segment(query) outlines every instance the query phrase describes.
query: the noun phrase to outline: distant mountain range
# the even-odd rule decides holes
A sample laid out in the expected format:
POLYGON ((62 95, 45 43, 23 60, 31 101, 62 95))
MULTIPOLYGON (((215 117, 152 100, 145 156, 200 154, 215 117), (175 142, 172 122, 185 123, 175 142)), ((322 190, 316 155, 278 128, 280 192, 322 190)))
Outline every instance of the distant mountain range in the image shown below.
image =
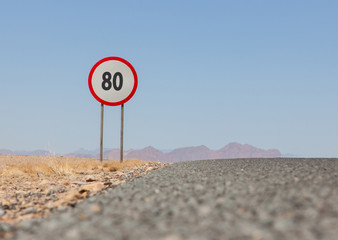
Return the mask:
POLYGON ((44 156, 53 155, 50 152, 43 150, 25 151, 14 151, 7 149, 0 149, 0 154, 5 155, 14 155, 31 156, 44 156))
MULTIPOLYGON (((271 158, 282 157, 280 151, 276 149, 263 150, 247 144, 240 144, 233 142, 235 143, 230 143, 221 149, 214 151, 203 145, 201 146, 180 148, 164 152, 158 150, 151 146, 138 150, 129 150, 124 152, 124 159, 131 159, 135 158, 146 161, 152 161, 171 162, 169 163, 177 162, 194 160, 217 159, 242 158, 271 158)), ((13 155, 47 156, 51 154, 48 151, 38 150, 31 152, 22 151, 18 152, 13 152, 9 150, 0 150, 0 154, 13 155)), ((76 151, 63 156, 68 157, 95 158, 99 158, 99 153, 96 151, 89 151, 84 149, 80 149, 76 151)), ((104 159, 119 159, 120 153, 120 149, 104 150, 104 159)))

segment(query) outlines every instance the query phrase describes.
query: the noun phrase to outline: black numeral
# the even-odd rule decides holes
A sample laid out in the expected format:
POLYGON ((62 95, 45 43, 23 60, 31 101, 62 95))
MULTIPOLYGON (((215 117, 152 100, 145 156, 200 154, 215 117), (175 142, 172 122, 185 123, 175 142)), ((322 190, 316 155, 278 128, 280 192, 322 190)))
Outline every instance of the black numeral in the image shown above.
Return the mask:
POLYGON ((116 72, 113 77, 113 86, 116 91, 122 90, 121 89, 123 85, 123 78, 121 73, 120 72, 116 72), (119 86, 117 86, 116 79, 117 81, 117 77, 119 77, 119 86))
POLYGON ((109 72, 105 72, 104 74, 103 72, 102 79, 103 77, 102 88, 105 90, 110 90, 112 86, 112 84, 110 80, 111 80, 111 73, 109 72))
POLYGON ((117 91, 121 90, 123 85, 123 77, 121 73, 120 72, 116 72, 113 77, 113 81, 111 83, 111 79, 112 77, 110 72, 104 72, 102 76, 103 81, 102 84, 102 88, 107 91, 111 89, 112 86, 117 91), (117 76, 119 79, 119 85, 117 85, 117 76))

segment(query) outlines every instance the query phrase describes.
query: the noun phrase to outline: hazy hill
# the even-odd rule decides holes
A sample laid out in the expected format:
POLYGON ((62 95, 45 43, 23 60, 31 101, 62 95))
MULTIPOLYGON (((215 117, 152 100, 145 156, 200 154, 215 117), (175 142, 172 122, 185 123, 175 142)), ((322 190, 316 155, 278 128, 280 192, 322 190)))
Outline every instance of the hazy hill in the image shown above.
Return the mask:
POLYGON ((266 150, 260 149, 250 145, 246 144, 243 145, 238 143, 230 143, 216 152, 217 156, 217 158, 264 158, 277 157, 281 157, 281 152, 280 154, 279 150, 274 149, 266 150))
MULTIPOLYGON (((242 145, 238 143, 231 143, 216 151, 211 150, 207 147, 203 145, 195 147, 188 147, 175 149, 167 153, 164 153, 158 150, 151 146, 138 150, 130 150, 124 153, 124 158, 129 159, 136 158, 142 160, 158 161, 167 162, 176 162, 194 160, 214 159, 235 158, 273 158, 282 156, 279 150, 275 149, 263 150, 247 144, 242 145)), ((120 153, 118 149, 113 149, 104 153, 104 156, 108 158, 119 159, 119 155, 120 153)), ((97 155, 94 157, 98 157, 98 153, 97 155)))
POLYGON ((47 151, 43 150, 26 151, 14 151, 7 149, 0 149, 0 154, 5 155, 15 155, 32 156, 46 156, 51 155, 51 153, 47 151))

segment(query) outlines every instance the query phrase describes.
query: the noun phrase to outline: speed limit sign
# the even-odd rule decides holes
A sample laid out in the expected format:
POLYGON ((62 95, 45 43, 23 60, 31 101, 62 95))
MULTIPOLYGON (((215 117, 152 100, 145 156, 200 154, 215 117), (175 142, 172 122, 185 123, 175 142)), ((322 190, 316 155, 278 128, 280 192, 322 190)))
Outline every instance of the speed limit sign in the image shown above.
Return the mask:
POLYGON ((124 104, 132 98, 136 91, 138 83, 138 80, 136 72, 132 65, 127 61, 118 57, 107 57, 97 62, 92 68, 89 74, 88 83, 90 91, 96 100, 101 103, 101 120, 100 143, 100 161, 103 162, 103 129, 104 109, 104 105, 113 106, 121 105, 121 126, 120 149, 120 162, 123 162, 123 133, 124 111, 124 104))
POLYGON ((136 72, 132 65, 127 61, 121 58, 117 57, 107 57, 97 62, 93 67, 90 72, 88 79, 88 83, 90 91, 96 100, 105 105, 114 106, 122 105, 131 99, 135 93, 138 85, 138 80, 136 72))

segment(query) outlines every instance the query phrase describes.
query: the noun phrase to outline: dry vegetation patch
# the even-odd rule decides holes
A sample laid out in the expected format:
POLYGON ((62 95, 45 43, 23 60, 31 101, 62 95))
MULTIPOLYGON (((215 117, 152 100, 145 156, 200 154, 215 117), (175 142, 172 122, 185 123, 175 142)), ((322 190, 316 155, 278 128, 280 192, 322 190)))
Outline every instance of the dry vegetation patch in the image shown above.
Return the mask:
POLYGON ((131 179, 142 175, 167 165, 159 162, 146 162, 138 160, 127 160, 122 163, 113 160, 100 162, 98 159, 89 159, 58 157, 39 157, 17 156, 6 156, 0 155, 0 222, 12 223, 16 223, 26 219, 41 217, 47 217, 49 213, 57 209, 75 206, 77 202, 88 197, 99 193, 131 179))
POLYGON ((81 158, 55 157, 15 156, 0 156, 0 174, 3 176, 32 176, 42 174, 49 176, 54 175, 65 176, 73 174, 85 174, 97 172, 97 171, 110 172, 129 169, 142 166, 151 162, 146 162, 138 160, 127 160, 122 163, 118 161, 114 160, 105 161, 101 162, 95 159, 81 158))

